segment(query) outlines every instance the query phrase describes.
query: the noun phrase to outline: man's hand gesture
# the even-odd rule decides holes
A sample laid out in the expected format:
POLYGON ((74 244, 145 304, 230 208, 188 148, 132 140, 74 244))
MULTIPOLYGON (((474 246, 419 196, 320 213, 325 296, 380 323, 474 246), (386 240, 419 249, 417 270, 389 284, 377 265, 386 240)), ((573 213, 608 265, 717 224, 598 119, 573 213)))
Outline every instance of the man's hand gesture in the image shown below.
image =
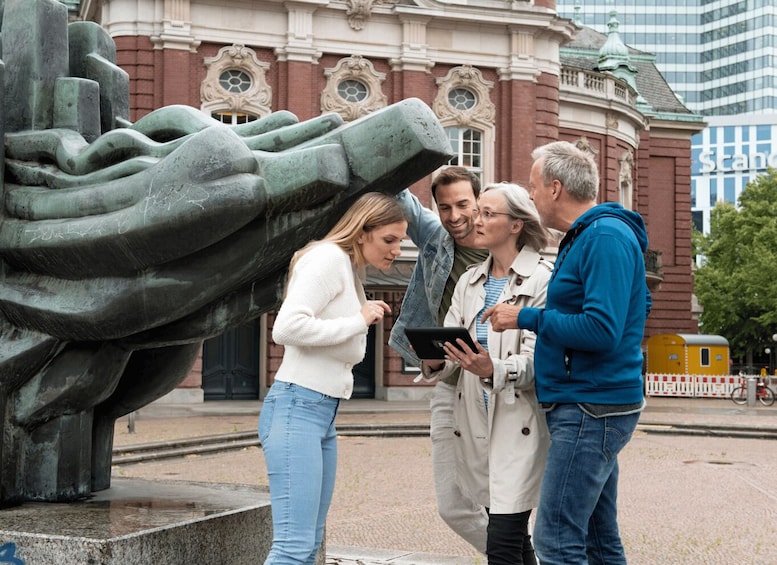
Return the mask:
POLYGON ((489 320, 494 331, 501 332, 507 329, 518 329, 518 317, 521 307, 504 303, 500 303, 486 310, 480 322, 485 324, 489 320))

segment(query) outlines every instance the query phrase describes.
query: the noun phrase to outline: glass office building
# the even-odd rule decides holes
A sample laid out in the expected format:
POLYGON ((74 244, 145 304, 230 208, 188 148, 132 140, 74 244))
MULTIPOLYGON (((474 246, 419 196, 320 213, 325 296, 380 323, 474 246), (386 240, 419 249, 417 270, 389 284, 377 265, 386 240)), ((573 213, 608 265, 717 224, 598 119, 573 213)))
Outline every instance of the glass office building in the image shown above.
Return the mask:
POLYGON ((709 127, 693 138, 692 209, 695 224, 706 233, 709 228, 709 212, 717 201, 736 202, 746 183, 768 167, 777 165, 777 144, 773 144, 777 130, 777 6, 774 0, 689 0, 682 2, 666 0, 557 0, 558 15, 605 33, 613 11, 619 23, 619 32, 624 42, 632 47, 655 54, 657 66, 672 87, 690 109, 706 117, 709 127))
POLYGON ((692 138, 692 170, 691 203, 693 220, 696 228, 705 233, 709 232, 710 210, 718 202, 723 201, 736 204, 740 193, 747 183, 758 175, 766 172, 767 167, 777 168, 777 114, 762 115, 746 115, 708 118, 708 128, 692 138))

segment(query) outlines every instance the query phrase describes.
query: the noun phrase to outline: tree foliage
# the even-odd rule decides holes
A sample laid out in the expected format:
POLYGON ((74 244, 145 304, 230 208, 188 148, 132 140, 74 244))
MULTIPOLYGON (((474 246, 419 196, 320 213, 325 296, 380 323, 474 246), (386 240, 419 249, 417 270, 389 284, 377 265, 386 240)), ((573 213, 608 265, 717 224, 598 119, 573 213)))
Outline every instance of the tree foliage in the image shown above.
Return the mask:
POLYGON ((777 171, 771 169, 746 185, 740 196, 738 209, 729 203, 718 203, 711 212, 710 233, 706 236, 697 233, 694 238, 695 250, 704 257, 703 265, 695 271, 695 291, 703 312, 699 318, 704 333, 721 335, 729 339, 732 355, 740 357, 768 345, 775 347, 771 336, 777 332, 777 171))

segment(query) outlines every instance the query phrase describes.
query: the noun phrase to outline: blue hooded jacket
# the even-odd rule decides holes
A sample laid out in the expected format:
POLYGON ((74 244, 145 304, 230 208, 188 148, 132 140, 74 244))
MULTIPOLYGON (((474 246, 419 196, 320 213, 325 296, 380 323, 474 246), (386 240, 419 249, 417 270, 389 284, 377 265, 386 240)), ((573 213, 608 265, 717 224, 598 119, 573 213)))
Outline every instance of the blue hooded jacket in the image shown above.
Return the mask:
POLYGON ((576 220, 561 243, 557 260, 548 288, 545 308, 522 308, 518 317, 519 327, 533 331, 537 334, 535 349, 535 376, 538 401, 545 403, 586 403, 612 405, 638 403, 643 399, 641 346, 645 324, 652 302, 646 282, 643 253, 647 250, 648 240, 644 221, 638 213, 627 210, 617 203, 603 203, 590 209, 576 220))

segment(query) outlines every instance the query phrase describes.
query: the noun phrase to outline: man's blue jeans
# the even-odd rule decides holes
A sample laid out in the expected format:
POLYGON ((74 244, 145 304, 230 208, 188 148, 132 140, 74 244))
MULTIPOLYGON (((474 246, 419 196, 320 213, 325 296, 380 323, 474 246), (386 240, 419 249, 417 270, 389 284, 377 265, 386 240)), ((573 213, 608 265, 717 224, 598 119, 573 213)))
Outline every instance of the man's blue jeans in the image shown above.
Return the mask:
POLYGON ((269 480, 273 526, 273 543, 264 565, 314 565, 317 551, 322 541, 326 517, 334 489, 337 458, 336 431, 334 422, 339 403, 337 399, 294 384, 276 381, 265 398, 259 418, 259 436, 264 452, 269 480))
POLYGON ((626 560, 617 525, 618 454, 630 439, 639 419, 639 413, 594 418, 585 412, 576 404, 558 404, 546 414, 551 441, 534 528, 535 551, 542 565, 623 565, 626 560))

